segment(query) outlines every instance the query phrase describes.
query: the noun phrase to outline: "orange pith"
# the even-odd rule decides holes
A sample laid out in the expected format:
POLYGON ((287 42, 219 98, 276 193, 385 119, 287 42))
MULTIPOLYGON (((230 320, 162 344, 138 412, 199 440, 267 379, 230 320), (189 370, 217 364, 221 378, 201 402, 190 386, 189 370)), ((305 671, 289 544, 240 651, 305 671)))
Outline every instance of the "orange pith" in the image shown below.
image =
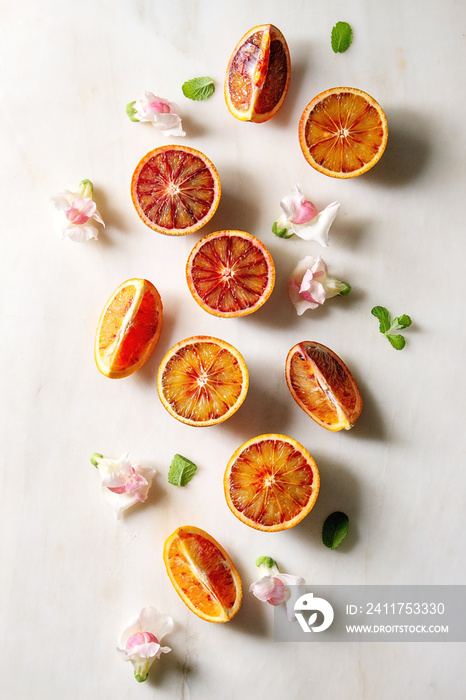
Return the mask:
POLYGON ((130 375, 143 365, 151 355, 159 339, 162 330, 163 310, 161 298, 155 286, 147 280, 135 278, 122 283, 107 302, 100 316, 95 339, 95 361, 100 372, 109 378, 121 378, 130 375))
POLYGON ((299 123, 299 136, 301 148, 306 159, 316 170, 328 176, 345 179, 357 176, 366 172, 376 164, 384 152, 388 136, 388 129, 386 117, 379 104, 368 94, 358 89, 344 87, 329 89, 315 97, 304 110, 299 123))
POLYGON ((220 199, 221 191, 220 179, 214 164, 201 152, 185 146, 170 145, 157 148, 145 155, 135 169, 131 184, 131 197, 137 212, 142 221, 153 230, 170 235, 184 235, 198 230, 209 221, 216 211, 220 199))
POLYGON ((224 475, 224 490, 227 504, 237 518, 254 529, 271 532, 289 529, 298 523, 310 512, 317 498, 320 482, 319 473, 314 460, 307 450, 295 440, 287 436, 276 434, 265 434, 251 439, 238 448, 229 461, 224 475))
POLYGON ((185 526, 177 529, 165 542, 163 556, 168 575, 175 589, 187 607, 199 617, 209 622, 226 622, 232 619, 240 608, 242 597, 242 586, 240 577, 230 557, 214 538, 200 528, 185 526))
POLYGON ((159 368, 157 380, 157 389, 163 405, 172 416, 185 423, 195 426, 210 426, 224 421, 236 412, 246 397, 249 381, 247 367, 241 354, 231 345, 225 341, 209 336, 195 336, 179 342, 168 351, 159 368))
POLYGON ((230 231, 226 230, 208 234, 195 245, 187 261, 186 271, 188 286, 194 298, 203 309, 216 316, 229 317, 243 316, 252 313, 262 306, 272 293, 275 279, 275 270, 272 258, 268 250, 257 238, 243 231, 230 231))
POLYGON ((335 431, 352 428, 362 409, 362 398, 356 382, 350 371, 343 361, 331 350, 325 346, 315 342, 305 341, 296 345, 289 351, 286 363, 286 379, 288 387, 297 404, 318 424, 331 431, 335 431))
POLYGON ((238 43, 232 54, 227 68, 225 82, 225 98, 229 112, 239 120, 259 123, 270 119, 281 108, 288 89, 291 72, 290 56, 286 41, 282 33, 274 25, 266 24, 255 27, 246 33, 238 43))

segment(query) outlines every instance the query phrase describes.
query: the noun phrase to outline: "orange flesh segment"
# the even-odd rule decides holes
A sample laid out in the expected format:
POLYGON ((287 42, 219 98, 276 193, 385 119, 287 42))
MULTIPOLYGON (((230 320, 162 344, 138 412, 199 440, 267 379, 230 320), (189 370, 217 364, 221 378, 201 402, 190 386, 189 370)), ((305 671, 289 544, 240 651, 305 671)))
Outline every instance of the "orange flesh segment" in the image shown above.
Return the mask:
POLYGON ((264 79, 268 61, 268 53, 269 37, 267 33, 262 31, 253 33, 239 49, 233 59, 228 78, 228 84, 230 97, 234 106, 237 110, 246 112, 250 109, 254 88, 260 86, 264 79))
POLYGON ((200 616, 222 620, 229 620, 238 605, 238 584, 230 565, 218 547, 212 542, 196 532, 184 532, 182 530, 172 542, 167 552, 166 563, 183 599, 190 602, 200 616))
POLYGON ((244 378, 242 369, 236 357, 226 349, 210 342, 202 341, 186 345, 179 349, 168 361, 164 369, 161 381, 165 398, 176 414, 190 420, 201 422, 221 418, 236 404, 243 390, 244 378))
POLYGON ((284 38, 280 31, 272 25, 263 25, 256 28, 244 37, 236 48, 230 60, 227 73, 225 89, 227 104, 233 115, 242 120, 265 121, 273 116, 283 103, 288 87, 290 75, 290 63, 288 49, 284 38))
POLYGON ((348 429, 352 427, 361 410, 361 403, 359 391, 350 372, 328 352, 324 349, 311 343, 301 343, 292 355, 289 368, 289 380, 298 400, 305 408, 320 424, 332 430, 343 428, 348 429))
POLYGON ((196 292, 206 305, 223 313, 229 313, 249 309, 260 302, 269 283, 269 267, 261 249, 246 239, 236 236, 221 236, 206 242, 194 257, 191 267, 191 277, 196 292))
POLYGON ((287 442, 268 439, 249 446, 238 456, 230 470, 230 496, 233 506, 248 519, 262 526, 269 527, 292 520, 305 508, 313 495, 313 485, 314 475, 303 455, 287 442))
POLYGON ((114 375, 124 376, 147 355, 146 360, 155 346, 161 331, 162 315, 162 307, 160 299, 154 290, 147 288, 147 283, 141 280, 141 284, 137 286, 129 283, 122 287, 108 305, 99 324, 98 333, 97 353, 101 371, 114 375))
POLYGON ((362 96, 348 92, 341 92, 326 97, 314 107, 310 114, 305 127, 305 140, 312 157, 320 166, 334 172, 349 173, 361 169, 377 156, 384 138, 384 129, 380 113, 362 96))
POLYGON ((281 42, 277 40, 273 40, 270 45, 270 55, 267 75, 263 86, 255 105, 255 113, 262 114, 270 112, 278 102, 282 95, 285 89, 287 80, 287 57, 281 42))
POLYGON ((136 184, 136 197, 144 215, 151 221, 165 229, 185 229, 195 225, 209 214, 216 195, 215 181, 203 160, 194 154, 180 150, 167 150, 155 155, 146 162, 140 171, 136 184))

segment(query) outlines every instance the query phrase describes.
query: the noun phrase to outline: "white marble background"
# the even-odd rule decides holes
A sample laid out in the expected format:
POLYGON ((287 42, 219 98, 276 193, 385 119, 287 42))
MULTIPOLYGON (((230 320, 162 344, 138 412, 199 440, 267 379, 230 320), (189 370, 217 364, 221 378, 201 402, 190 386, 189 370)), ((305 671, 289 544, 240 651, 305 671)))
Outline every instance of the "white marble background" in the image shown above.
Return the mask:
POLYGON ((443 643, 281 644, 273 642, 273 610, 247 593, 259 554, 273 555, 284 570, 320 584, 461 584, 465 582, 464 520, 465 468, 464 278, 466 246, 464 227, 465 98, 464 85, 466 10, 462 1, 404 2, 239 0, 235 2, 131 0, 0 1, 1 111, 0 131, 2 381, 0 607, 0 696, 6 700, 228 699, 457 700, 464 698, 464 645, 443 643), (124 108, 146 88, 179 104, 187 134, 183 142, 208 154, 220 172, 224 192, 219 210, 202 233, 228 227, 248 230, 263 240, 273 253, 278 279, 272 297, 258 313, 242 319, 217 319, 204 313, 189 296, 184 275, 185 261, 199 234, 173 239, 151 232, 136 216, 128 191, 134 166, 147 151, 168 141, 148 124, 133 124, 124 108), (309 448, 321 470, 322 490, 312 513, 294 530, 275 534, 254 532, 235 519, 224 502, 221 477, 229 457, 241 442, 262 432, 284 432, 309 448), (201 332, 231 341, 245 356, 251 376, 249 395, 239 412, 223 425, 199 430, 176 422, 161 406, 154 386, 158 364, 166 350, 178 340, 201 332), (320 90, 347 84, 370 92, 385 109, 391 131, 386 153, 372 172, 348 182, 322 177, 305 162, 298 145, 297 126, 302 109, 320 90), (242 576, 245 592, 242 609, 231 624, 211 625, 190 614, 169 583, 161 558, 164 539, 182 523, 206 528, 229 551, 242 576), (93 335, 102 306, 117 284, 134 275, 154 281, 164 300, 165 322, 159 346, 146 366, 128 379, 113 381, 100 376, 93 359, 93 335), (290 91, 280 114, 262 126, 237 122, 227 111, 223 96, 224 71, 233 46, 248 29, 265 21, 278 25, 288 39, 293 65, 290 91), (293 402, 284 383, 284 361, 290 346, 307 338, 331 346, 353 370, 363 392, 364 411, 352 432, 331 434, 317 426, 293 402), (121 627, 144 605, 154 605, 173 616, 177 627, 166 641, 174 650, 155 665, 146 684, 138 685, 114 649, 121 627), (89 455, 96 450, 114 458, 126 451, 158 471, 148 503, 118 521, 103 502, 89 455), (319 208, 336 199, 342 203, 327 251, 300 240, 282 241, 270 232, 282 198, 298 181, 319 208), (87 178, 94 180, 96 199, 107 226, 97 243, 77 244, 59 239, 53 229, 50 196, 87 178), (300 256, 323 253, 334 274, 352 283, 353 293, 297 318, 287 298, 286 279, 300 256), (412 317, 405 350, 396 352, 380 334, 370 310, 377 303, 412 317), (334 553, 321 545, 320 530, 326 515, 337 508, 349 513, 352 531, 334 553), (198 474, 184 491, 167 484, 167 470, 175 451, 198 463, 198 474), (198 75, 211 75, 217 87, 214 97, 200 104, 182 96, 181 83, 198 75), (353 25, 354 40, 349 52, 336 56, 330 48, 330 28, 341 19, 353 25))

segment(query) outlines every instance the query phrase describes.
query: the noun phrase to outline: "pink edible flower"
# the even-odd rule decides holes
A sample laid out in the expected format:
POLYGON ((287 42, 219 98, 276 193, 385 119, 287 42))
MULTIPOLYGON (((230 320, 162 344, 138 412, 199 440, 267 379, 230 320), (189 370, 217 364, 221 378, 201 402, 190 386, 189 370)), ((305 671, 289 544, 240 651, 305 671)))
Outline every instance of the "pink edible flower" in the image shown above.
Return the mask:
POLYGON ((81 182, 77 191, 73 192, 66 190, 52 197, 52 201, 57 210, 57 228, 62 238, 67 237, 76 242, 81 242, 93 239, 98 240, 98 229, 93 225, 92 220, 96 221, 105 227, 105 225, 93 199, 93 185, 91 181, 86 179, 81 182))
POLYGON ((91 462, 96 466, 101 477, 101 484, 104 496, 119 517, 123 511, 138 502, 144 502, 147 498, 155 470, 132 463, 128 452, 116 460, 106 458, 95 452, 91 458, 91 462))
POLYGON ((315 258, 308 256, 300 260, 293 271, 288 283, 289 296, 296 309, 298 315, 302 315, 308 309, 316 309, 319 305, 323 305, 326 299, 338 295, 343 295, 348 294, 351 290, 350 285, 329 275, 327 265, 321 257, 315 258))
POLYGON ((146 681, 152 663, 164 653, 170 652, 171 648, 167 646, 162 647, 160 643, 163 637, 173 630, 174 624, 172 618, 160 612, 155 607, 144 607, 136 618, 132 618, 119 637, 117 650, 124 661, 129 661, 133 664, 135 677, 138 682, 146 681))
POLYGON ((295 235, 307 241, 316 241, 324 247, 328 246, 329 230, 341 205, 337 202, 333 202, 320 212, 311 201, 306 199, 299 185, 295 185, 295 189, 291 194, 284 197, 279 203, 284 213, 273 223, 272 230, 278 237, 289 238, 295 235))
POLYGON ((285 603, 289 620, 295 620, 293 605, 300 593, 299 588, 295 588, 292 596, 290 587, 305 585, 305 580, 301 577, 280 573, 276 562, 270 557, 264 556, 257 559, 256 564, 259 570, 259 579, 251 584, 249 590, 258 599, 271 605, 276 606, 285 603))
POLYGON ((139 99, 128 104, 126 110, 129 117, 132 121, 141 122, 148 122, 168 136, 179 136, 181 137, 186 135, 182 128, 181 118, 177 114, 178 107, 174 104, 163 98, 155 96, 152 92, 145 91, 144 95, 139 99))

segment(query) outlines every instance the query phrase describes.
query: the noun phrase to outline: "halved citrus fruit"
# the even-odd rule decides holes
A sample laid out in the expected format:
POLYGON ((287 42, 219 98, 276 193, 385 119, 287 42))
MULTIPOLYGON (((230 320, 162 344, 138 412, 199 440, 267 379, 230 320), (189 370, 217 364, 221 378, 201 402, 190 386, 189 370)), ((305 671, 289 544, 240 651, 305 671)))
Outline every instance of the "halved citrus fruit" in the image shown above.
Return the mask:
POLYGON ((314 460, 307 450, 293 438, 278 434, 264 434, 251 439, 239 447, 232 456, 227 466, 224 477, 224 489, 226 501, 233 514, 244 523, 257 530, 272 532, 288 529, 300 522, 310 511, 314 505, 319 491, 320 479, 318 470, 314 460))
POLYGON ((132 374, 146 362, 155 348, 162 330, 163 310, 161 298, 155 286, 148 280, 135 278, 126 281, 118 287, 107 302, 100 316, 95 338, 95 358, 97 366, 101 373, 110 378, 121 378, 132 374))
POLYGON ((283 104, 289 85, 291 70, 290 56, 286 41, 281 31, 271 24, 264 24, 253 28, 245 34, 234 49, 227 67, 224 90, 227 107, 232 115, 241 121, 263 122, 274 116, 283 104))
POLYGON ((230 621, 239 610, 242 598, 242 585, 240 577, 229 555, 214 538, 200 528, 189 526, 184 526, 177 529, 165 542, 163 556, 168 575, 176 591, 191 611, 204 620, 217 623, 230 621))
POLYGON ((337 178, 350 178, 363 174, 376 164, 384 152, 388 136, 388 128, 385 114, 374 98, 359 89, 344 87, 330 89, 316 96, 304 110, 299 123, 299 137, 301 148, 306 159, 315 169, 326 175, 337 178))
POLYGON ((263 243, 249 233, 233 230, 225 230, 208 234, 195 245, 188 258, 186 269, 187 282, 193 297, 202 308, 215 316, 228 317, 242 316, 253 313, 263 305, 272 292, 275 280, 275 269, 271 255, 263 243))
POLYGON ((362 409, 362 397, 356 381, 345 363, 329 348, 319 343, 310 341, 305 341, 296 345, 289 351, 286 362, 286 379, 288 387, 297 404, 318 424, 331 431, 352 428, 362 409))
POLYGON ((131 197, 137 212, 142 221, 153 230, 170 235, 182 235, 191 233, 199 229, 209 221, 216 211, 221 195, 221 185, 218 173, 212 162, 200 151, 182 145, 167 145, 155 149, 145 155, 135 169, 131 183, 131 197))
POLYGON ((157 387, 162 404, 171 415, 184 423, 195 426, 210 426, 224 421, 236 412, 246 398, 249 382, 249 376, 245 361, 239 351, 227 342, 210 336, 195 336, 181 341, 172 347, 164 357, 158 370, 157 387))

